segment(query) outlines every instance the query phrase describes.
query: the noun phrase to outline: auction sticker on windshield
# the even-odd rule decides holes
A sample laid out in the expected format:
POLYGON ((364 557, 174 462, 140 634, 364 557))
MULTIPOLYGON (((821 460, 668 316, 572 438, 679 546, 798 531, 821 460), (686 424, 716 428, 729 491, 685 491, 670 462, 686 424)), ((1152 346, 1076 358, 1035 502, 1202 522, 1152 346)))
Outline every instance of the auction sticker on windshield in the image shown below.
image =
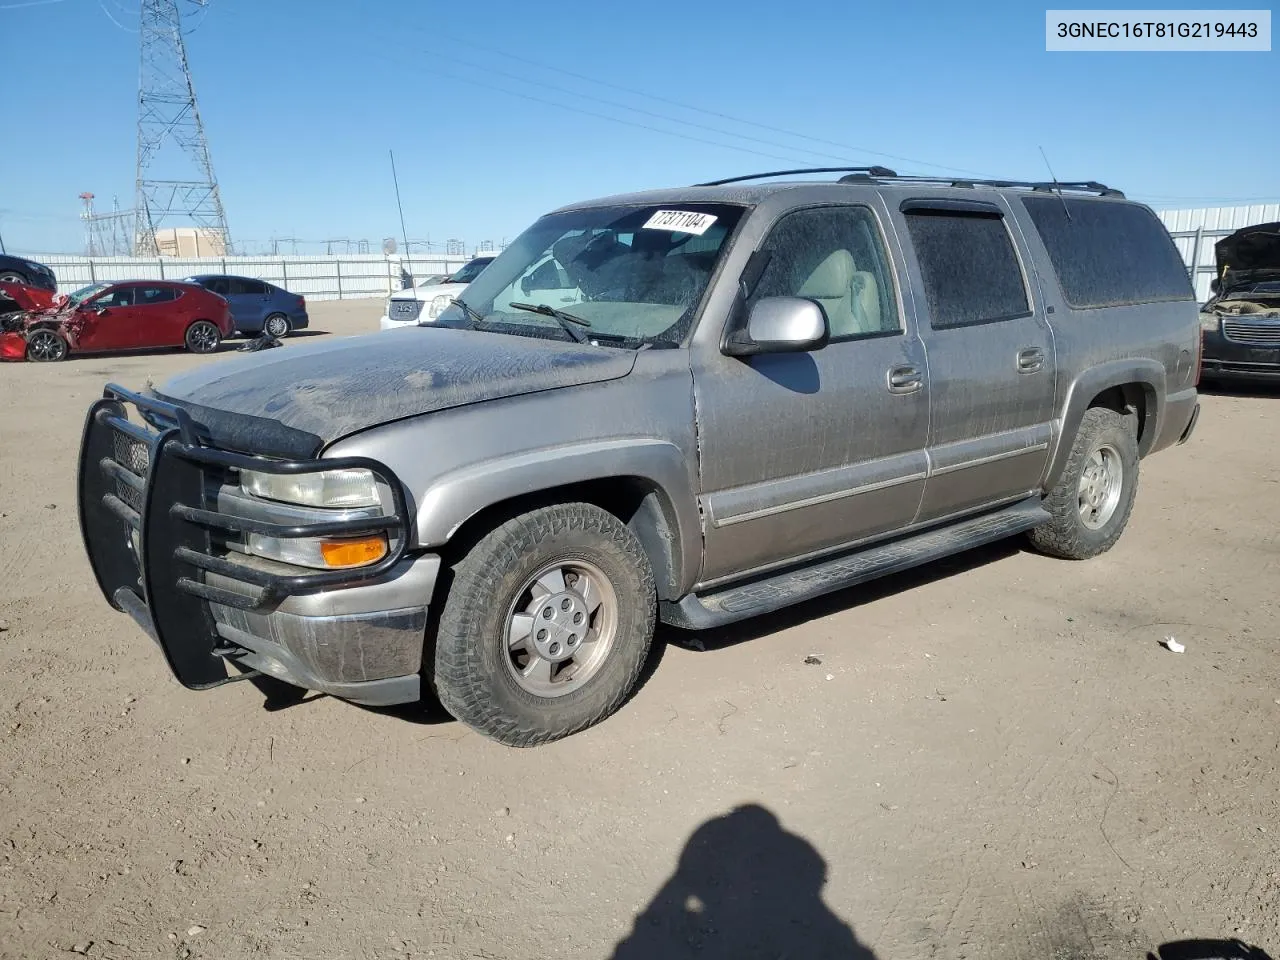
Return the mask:
POLYGON ((659 210, 642 226, 646 229, 657 229, 701 235, 717 220, 716 216, 704 213, 667 210, 659 210))

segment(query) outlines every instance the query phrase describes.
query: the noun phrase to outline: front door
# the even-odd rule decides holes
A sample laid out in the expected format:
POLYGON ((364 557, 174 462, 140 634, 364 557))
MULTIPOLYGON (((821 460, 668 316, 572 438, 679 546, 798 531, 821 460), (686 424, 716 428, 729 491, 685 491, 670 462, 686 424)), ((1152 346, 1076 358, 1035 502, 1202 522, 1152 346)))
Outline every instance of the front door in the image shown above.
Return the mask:
POLYGON ((144 345, 133 314, 134 286, 122 285, 111 288, 103 294, 83 304, 78 310, 84 315, 84 324, 77 338, 78 349, 85 351, 107 351, 135 349, 144 345))
POLYGON ((831 337, 827 347, 808 353, 730 357, 711 347, 692 354, 705 534, 704 584, 752 569, 768 567, 895 530, 913 522, 924 489, 929 393, 922 343, 905 320, 877 213, 862 204, 803 208, 782 215, 765 236, 756 261, 768 256, 745 306, 769 296, 799 296, 818 302, 827 316, 831 337))
POLYGON ((924 522, 1030 494, 1036 490, 1046 464, 1052 432, 1056 373, 1053 337, 1025 264, 1027 259, 1014 224, 999 199, 985 200, 905 200, 895 212, 913 268, 913 286, 927 358, 931 392, 929 475, 918 520, 924 522))

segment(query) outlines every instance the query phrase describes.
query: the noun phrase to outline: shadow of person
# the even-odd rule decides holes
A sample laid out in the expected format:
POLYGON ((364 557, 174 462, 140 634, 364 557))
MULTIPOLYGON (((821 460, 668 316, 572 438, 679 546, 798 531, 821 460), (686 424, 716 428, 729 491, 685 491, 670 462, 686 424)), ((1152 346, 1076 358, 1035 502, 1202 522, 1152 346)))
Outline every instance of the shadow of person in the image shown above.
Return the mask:
POLYGON ((1237 939, 1190 939, 1165 943, 1147 955, 1147 960, 1270 960, 1268 954, 1262 949, 1243 942, 1237 939))
POLYGON ((827 876, 825 861, 805 839, 784 830, 773 813, 758 805, 745 805, 701 825, 688 840, 675 871, 636 920, 630 935, 618 944, 611 960, 672 960, 694 956, 707 960, 749 960, 757 958, 801 957, 812 960, 875 960, 872 952, 857 941, 852 929, 829 910, 820 895, 827 876))

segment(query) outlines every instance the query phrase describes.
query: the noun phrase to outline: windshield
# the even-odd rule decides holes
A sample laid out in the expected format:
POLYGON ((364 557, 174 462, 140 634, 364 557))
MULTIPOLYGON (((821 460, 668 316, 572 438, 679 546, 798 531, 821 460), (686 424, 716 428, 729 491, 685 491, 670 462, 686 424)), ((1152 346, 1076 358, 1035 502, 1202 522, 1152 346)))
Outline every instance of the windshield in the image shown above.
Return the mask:
POLYGON ((76 290, 68 295, 68 302, 72 304, 79 304, 105 290, 110 285, 106 283, 98 283, 76 290))
MULTIPOLYGON (((709 280, 745 207, 725 204, 682 203, 669 205, 599 207, 544 216, 517 238, 459 298, 473 313, 469 320, 483 319, 484 328, 542 336, 570 337, 563 318, 545 315, 550 310, 569 315, 590 339, 678 345, 688 332, 709 280)), ((467 325, 467 312, 455 306, 441 314, 440 321, 467 325)))
POLYGON ((470 283, 491 263, 493 258, 487 258, 485 259, 474 259, 466 264, 453 275, 450 282, 455 283, 470 283))

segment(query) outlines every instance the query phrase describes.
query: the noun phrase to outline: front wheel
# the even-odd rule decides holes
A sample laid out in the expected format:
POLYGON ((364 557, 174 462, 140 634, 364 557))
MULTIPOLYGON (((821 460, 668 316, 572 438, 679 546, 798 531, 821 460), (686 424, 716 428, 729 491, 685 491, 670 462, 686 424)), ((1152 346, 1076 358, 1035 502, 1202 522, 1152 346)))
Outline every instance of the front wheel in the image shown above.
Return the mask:
POLYGON ((434 664, 434 688, 443 706, 456 718, 482 734, 507 746, 528 747, 565 737, 598 723, 616 711, 634 688, 651 645, 656 609, 655 585, 648 559, 635 535, 615 516, 591 504, 569 503, 538 509, 507 521, 483 537, 453 569, 453 578, 439 623, 434 664))
POLYGON ((186 347, 190 352, 198 354, 209 354, 217 351, 221 343, 222 336, 220 330, 212 322, 201 320, 192 324, 186 332, 185 341, 186 347))
POLYGON ((277 339, 281 339, 287 336, 290 331, 290 325, 287 317, 284 314, 276 313, 269 316, 265 319, 263 330, 269 336, 277 339))
POLYGON ((1135 418, 1104 408, 1094 407, 1086 411, 1074 441, 1066 467, 1044 503, 1052 518, 1049 522, 1031 531, 1029 537, 1034 547, 1047 554, 1068 559, 1089 559, 1112 548, 1125 528, 1136 496, 1139 468, 1135 418))
POLYGON ((38 329, 29 333, 27 337, 26 356, 27 360, 33 362, 55 362, 64 360, 68 353, 68 345, 66 340, 53 330, 45 329, 38 329))

